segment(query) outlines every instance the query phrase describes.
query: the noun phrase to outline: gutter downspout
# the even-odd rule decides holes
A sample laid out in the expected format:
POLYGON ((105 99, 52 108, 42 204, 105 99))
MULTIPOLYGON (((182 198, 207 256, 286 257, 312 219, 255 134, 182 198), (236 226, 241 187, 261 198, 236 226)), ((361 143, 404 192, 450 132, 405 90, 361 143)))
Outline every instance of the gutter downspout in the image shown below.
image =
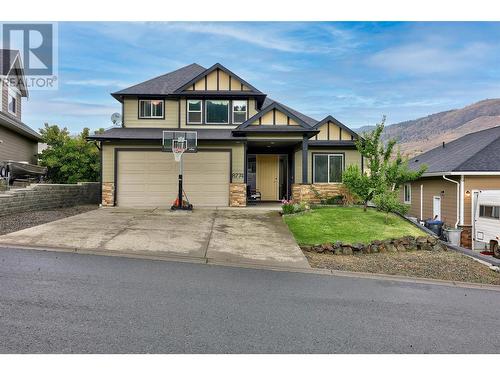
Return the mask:
POLYGON ((461 220, 460 213, 460 183, 456 181, 446 177, 447 176, 443 175, 443 179, 445 180, 453 183, 456 184, 457 188, 457 200, 456 204, 457 210, 457 220, 455 224, 455 228, 458 228, 458 225, 461 220))
POLYGON ((420 220, 424 220, 423 217, 423 184, 421 184, 420 187, 420 220))
POLYGON ((464 199, 465 194, 464 191, 464 175, 461 175, 460 178, 460 222, 460 226, 463 226, 464 224, 464 208, 465 204, 464 199))

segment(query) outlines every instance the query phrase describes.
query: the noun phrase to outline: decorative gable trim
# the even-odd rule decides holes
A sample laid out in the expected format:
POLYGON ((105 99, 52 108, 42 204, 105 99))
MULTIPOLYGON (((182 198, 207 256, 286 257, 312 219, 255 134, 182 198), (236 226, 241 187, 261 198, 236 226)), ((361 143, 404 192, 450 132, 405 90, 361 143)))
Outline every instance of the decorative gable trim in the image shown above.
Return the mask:
POLYGON ((217 72, 217 90, 219 90, 219 71, 224 71, 229 77, 229 88, 231 91, 232 84, 234 85, 233 79, 238 80, 241 84, 241 90, 243 91, 243 86, 247 87, 250 90, 244 90, 250 94, 254 93, 262 94, 262 92, 225 67, 218 62, 211 67, 207 69, 203 72, 173 92, 177 94, 184 92, 186 90, 194 90, 195 83, 203 79, 205 80, 205 91, 207 88, 207 76, 211 73, 215 71, 217 72))
POLYGON ((318 129, 325 124, 329 122, 331 122, 339 127, 340 131, 343 129, 356 139, 360 138, 360 136, 355 132, 345 125, 333 117, 333 116, 329 115, 322 120, 317 123, 314 127, 314 129, 318 129))
POLYGON ((235 130, 241 130, 247 128, 256 121, 259 121, 259 124, 262 124, 262 117, 273 110, 273 118, 275 118, 275 111, 277 110, 287 115, 287 126, 298 126, 296 125, 290 125, 290 119, 294 120, 300 127, 309 130, 315 130, 317 129, 312 129, 309 125, 302 120, 291 112, 276 102, 274 102, 263 110, 253 116, 236 128, 235 130))

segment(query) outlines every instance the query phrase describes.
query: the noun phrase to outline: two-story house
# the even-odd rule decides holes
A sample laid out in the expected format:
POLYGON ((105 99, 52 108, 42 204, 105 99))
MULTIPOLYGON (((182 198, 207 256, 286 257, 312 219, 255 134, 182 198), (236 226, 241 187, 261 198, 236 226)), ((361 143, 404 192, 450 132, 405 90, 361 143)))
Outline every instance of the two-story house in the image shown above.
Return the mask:
POLYGON ((248 192, 259 192, 263 201, 276 201, 284 198, 313 199, 319 194, 325 196, 338 194, 343 172, 347 165, 356 164, 363 168, 363 161, 355 147, 356 133, 331 116, 318 121, 272 99, 242 78, 220 64, 216 64, 207 69, 196 63, 111 94, 122 104, 123 125, 89 137, 100 144, 102 156, 102 204, 106 206, 137 207, 169 207, 176 198, 178 167, 172 154, 161 152, 163 130, 197 130, 198 153, 184 154, 184 187, 191 204, 207 206, 246 206, 248 192))
POLYGON ((22 98, 28 98, 28 91, 26 86, 21 57, 18 50, 0 49, 0 158, 0 162, 10 160, 35 164, 37 161, 38 143, 41 139, 40 135, 22 122, 22 98))

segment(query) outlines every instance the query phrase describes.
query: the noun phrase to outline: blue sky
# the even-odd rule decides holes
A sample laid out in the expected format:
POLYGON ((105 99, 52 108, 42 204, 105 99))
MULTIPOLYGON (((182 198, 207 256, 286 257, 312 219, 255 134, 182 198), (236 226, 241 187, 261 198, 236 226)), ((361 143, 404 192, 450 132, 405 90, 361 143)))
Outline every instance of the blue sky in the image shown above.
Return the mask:
POLYGON ((397 23, 393 22, 273 23, 133 23, 116 22, 96 23, 59 23, 59 89, 55 91, 32 91, 23 111, 23 120, 37 130, 46 122, 68 127, 73 132, 86 128, 111 127, 110 115, 120 110, 119 103, 111 97, 110 93, 195 62, 207 67, 219 62, 273 98, 317 119, 330 114, 352 128, 376 123, 383 115, 387 115, 388 123, 410 120, 436 112, 460 107, 483 99, 500 97, 500 23, 397 23))

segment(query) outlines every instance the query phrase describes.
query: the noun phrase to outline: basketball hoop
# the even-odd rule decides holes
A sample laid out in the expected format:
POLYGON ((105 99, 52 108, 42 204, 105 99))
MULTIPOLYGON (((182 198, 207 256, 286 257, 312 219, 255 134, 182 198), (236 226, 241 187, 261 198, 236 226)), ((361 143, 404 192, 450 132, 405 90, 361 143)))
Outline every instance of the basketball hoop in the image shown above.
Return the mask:
POLYGON ((185 194, 183 187, 183 161, 182 156, 185 152, 192 153, 197 152, 197 131, 163 131, 162 148, 162 152, 172 152, 174 155, 175 161, 179 163, 178 190, 177 198, 171 207, 172 210, 192 210, 193 206, 190 204, 186 194, 186 200, 183 198, 185 194))
POLYGON ((172 139, 172 152, 174 156, 176 162, 180 162, 183 154, 186 151, 187 147, 187 141, 184 137, 180 136, 176 139, 172 139))

